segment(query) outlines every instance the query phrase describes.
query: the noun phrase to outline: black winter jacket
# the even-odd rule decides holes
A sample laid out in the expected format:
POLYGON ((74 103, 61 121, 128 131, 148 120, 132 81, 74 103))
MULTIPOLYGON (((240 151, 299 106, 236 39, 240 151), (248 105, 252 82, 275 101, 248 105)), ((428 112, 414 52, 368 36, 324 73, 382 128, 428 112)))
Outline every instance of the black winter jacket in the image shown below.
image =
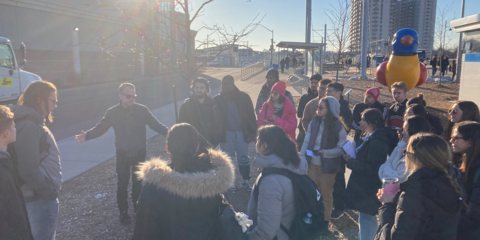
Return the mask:
POLYGON ((136 222, 133 239, 138 240, 213 240, 222 239, 219 235, 219 219, 220 195, 233 186, 235 177, 234 168, 229 157, 221 151, 210 150, 209 154, 212 165, 212 169, 207 172, 180 173, 170 168, 169 162, 158 159, 153 159, 141 165, 137 174, 144 183, 138 202, 136 217, 136 222))
MULTIPOLYGON (((386 127, 381 127, 374 132, 372 136, 368 139, 358 151, 356 159, 349 159, 346 166, 352 170, 346 190, 346 208, 371 215, 376 215, 381 204, 376 195, 382 184, 378 176, 379 167, 386 161, 392 138, 394 138, 392 131, 386 127)), ((359 147, 363 141, 361 138, 357 143, 357 147, 359 147)))
POLYGON ((443 134, 444 128, 438 117, 431 114, 427 112, 425 116, 426 119, 432 127, 434 131, 434 133, 440 136, 444 135, 443 134))
POLYGON ((216 126, 217 132, 217 138, 218 142, 226 142, 227 121, 228 107, 228 103, 229 99, 233 99, 235 101, 238 113, 240 119, 241 127, 245 142, 249 142, 253 141, 256 134, 257 129, 256 118, 253 106, 253 103, 249 95, 241 91, 235 87, 235 90, 231 93, 226 93, 222 91, 217 95, 213 98, 216 104, 216 114, 218 114, 218 125, 216 126))
MULTIPOLYGON (((297 110, 297 117, 301 119, 302 119, 305 107, 306 107, 307 103, 314 99, 318 97, 318 92, 313 92, 309 87, 308 89, 308 93, 301 96, 301 98, 300 98, 297 110)), ((302 121, 299 121, 299 123, 298 128, 302 130, 303 130, 302 121)))
POLYGON ((470 240, 479 239, 480 235, 480 170, 480 158, 477 158, 472 164, 470 168, 468 180, 468 184, 466 186, 466 191, 467 195, 466 200, 469 206, 469 211, 462 211, 458 226, 458 230, 457 237, 458 240, 470 240), (477 177, 477 179, 474 178, 477 177))
POLYGON ((349 107, 349 103, 345 100, 344 100, 343 96, 341 96, 339 101, 340 105, 340 117, 342 117, 344 122, 346 125, 346 129, 347 135, 349 132, 351 128, 352 130, 352 112, 349 107))
MULTIPOLYGON (((444 173, 435 171, 429 168, 422 168, 411 174, 404 183, 400 184, 400 188, 401 192, 398 200, 398 204, 390 203, 384 204, 379 210, 379 216, 381 223, 380 227, 381 229, 375 239, 386 240, 451 240, 456 239, 457 225, 462 204, 461 196, 456 193, 444 173)), ((452 167, 457 177, 457 181, 461 184, 459 171, 452 167)), ((461 240, 465 238, 457 238, 461 240)))
POLYGON ((23 196, 16 179, 14 175, 14 170, 13 165, 10 159, 10 155, 6 152, 0 150, 0 240, 33 240, 31 230, 23 196))
POLYGON ((179 110, 179 123, 188 123, 195 127, 200 134, 210 143, 214 146, 219 145, 215 138, 215 134, 216 122, 214 110, 215 106, 215 102, 211 97, 207 95, 204 102, 200 103, 196 97, 192 96, 186 100, 181 106, 179 110))
POLYGON ((86 132, 86 140, 90 140, 99 137, 108 131, 112 126, 115 133, 115 147, 119 150, 134 152, 146 148, 146 124, 153 130, 160 134, 165 135, 169 129, 159 122, 152 114, 146 106, 136 103, 128 108, 123 108, 121 103, 108 109, 101 121, 94 127, 86 132))

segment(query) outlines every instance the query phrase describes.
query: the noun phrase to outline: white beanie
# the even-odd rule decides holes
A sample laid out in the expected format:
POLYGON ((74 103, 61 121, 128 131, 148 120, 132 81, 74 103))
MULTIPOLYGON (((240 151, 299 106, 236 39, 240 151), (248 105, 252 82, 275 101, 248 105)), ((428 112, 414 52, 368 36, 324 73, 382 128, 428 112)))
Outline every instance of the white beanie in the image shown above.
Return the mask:
POLYGON ((340 110, 340 104, 334 97, 328 96, 327 95, 326 99, 328 102, 330 109, 331 113, 337 118, 339 118, 340 110))

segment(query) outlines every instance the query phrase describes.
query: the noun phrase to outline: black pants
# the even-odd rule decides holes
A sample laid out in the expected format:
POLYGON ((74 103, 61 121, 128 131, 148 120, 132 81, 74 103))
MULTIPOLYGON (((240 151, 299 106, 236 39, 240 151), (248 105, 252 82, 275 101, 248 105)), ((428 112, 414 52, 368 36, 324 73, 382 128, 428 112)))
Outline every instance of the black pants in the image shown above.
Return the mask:
POLYGON ((138 169, 139 163, 144 162, 146 157, 146 149, 139 150, 134 157, 127 157, 127 152, 122 150, 116 149, 116 161, 117 185, 117 199, 118 207, 121 213, 128 210, 128 200, 127 202, 128 194, 127 190, 130 177, 130 173, 132 176, 132 200, 135 209, 139 197, 142 186, 142 181, 138 179, 135 173, 138 169))
POLYGON ((456 71, 452 71, 453 75, 452 76, 452 81, 456 81, 455 80, 456 71))
MULTIPOLYGON (((340 171, 340 172, 336 174, 334 187, 333 198, 333 206, 335 210, 337 210, 344 211, 345 205, 345 194, 346 190, 345 171, 340 171)), ((343 169, 345 169, 344 165, 342 164, 343 169)), ((343 158, 342 161, 344 161, 343 158)))
POLYGON ((433 68, 432 66, 432 76, 436 76, 435 75, 437 71, 437 68, 433 68))

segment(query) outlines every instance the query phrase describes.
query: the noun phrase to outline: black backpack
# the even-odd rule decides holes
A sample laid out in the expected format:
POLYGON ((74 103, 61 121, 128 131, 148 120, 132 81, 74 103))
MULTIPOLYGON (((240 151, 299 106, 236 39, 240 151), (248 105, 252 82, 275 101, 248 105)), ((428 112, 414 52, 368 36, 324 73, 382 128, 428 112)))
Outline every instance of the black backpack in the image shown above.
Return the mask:
MULTIPOLYGON (((16 179, 19 186, 23 186, 25 182, 23 180, 19 175, 18 170, 18 159, 15 148, 15 143, 9 143, 7 147, 7 151, 10 155, 10 159, 13 165, 14 169, 14 175, 16 179)), ((39 147, 39 154, 40 154, 45 151, 44 150, 48 148, 47 136, 47 132, 45 131, 41 125, 39 125, 39 127, 41 131, 41 137, 39 147)), ((24 118, 15 119, 15 124, 17 124, 22 121, 28 119, 28 117, 22 117, 24 118)), ((40 162, 42 162, 48 155, 49 154, 42 154, 40 162)))
POLYGON ((316 239, 321 234, 328 230, 328 222, 324 220, 324 210, 323 199, 316 185, 311 178, 306 175, 298 175, 286 169, 276 168, 264 168, 254 187, 254 199, 258 204, 259 189, 261 180, 266 176, 273 174, 277 174, 289 178, 292 182, 294 194, 296 215, 289 230, 284 225, 280 225, 281 229, 289 236, 290 240, 305 240, 316 239), (303 219, 309 212, 312 216, 312 224, 305 223, 303 219))

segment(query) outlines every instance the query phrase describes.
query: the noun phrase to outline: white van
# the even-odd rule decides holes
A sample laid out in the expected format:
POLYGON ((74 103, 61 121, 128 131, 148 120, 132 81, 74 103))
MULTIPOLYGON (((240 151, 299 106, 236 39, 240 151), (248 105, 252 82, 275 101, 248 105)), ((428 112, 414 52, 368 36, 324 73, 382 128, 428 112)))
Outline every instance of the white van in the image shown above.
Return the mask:
POLYGON ((25 45, 22 43, 20 50, 21 55, 19 61, 17 61, 12 45, 9 39, 0 37, 0 104, 2 105, 11 104, 15 104, 20 96, 28 85, 33 82, 42 80, 40 76, 32 73, 20 70, 25 67, 26 63, 25 57, 26 53, 25 45))

